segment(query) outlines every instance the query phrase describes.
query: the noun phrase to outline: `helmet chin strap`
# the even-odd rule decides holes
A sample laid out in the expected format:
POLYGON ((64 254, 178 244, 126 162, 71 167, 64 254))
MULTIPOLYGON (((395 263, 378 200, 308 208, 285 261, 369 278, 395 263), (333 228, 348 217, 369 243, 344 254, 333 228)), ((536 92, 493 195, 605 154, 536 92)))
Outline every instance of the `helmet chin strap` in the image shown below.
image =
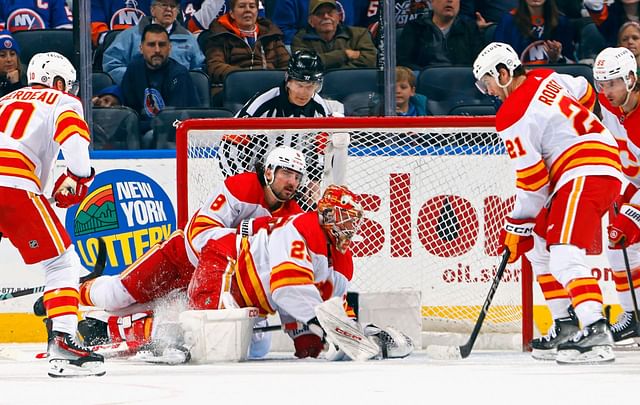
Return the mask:
POLYGON ((510 76, 510 77, 507 83, 503 85, 500 83, 499 76, 497 80, 496 79, 496 84, 505 91, 505 97, 508 97, 509 95, 509 91, 507 87, 511 84, 513 80, 513 76, 510 76))
POLYGON ((272 177, 271 181, 268 180, 266 174, 266 170, 263 176, 266 184, 271 194, 275 199, 278 202, 283 203, 287 201, 287 200, 279 198, 275 191, 273 190, 272 185, 275 180, 275 170, 272 170, 273 177, 272 177))

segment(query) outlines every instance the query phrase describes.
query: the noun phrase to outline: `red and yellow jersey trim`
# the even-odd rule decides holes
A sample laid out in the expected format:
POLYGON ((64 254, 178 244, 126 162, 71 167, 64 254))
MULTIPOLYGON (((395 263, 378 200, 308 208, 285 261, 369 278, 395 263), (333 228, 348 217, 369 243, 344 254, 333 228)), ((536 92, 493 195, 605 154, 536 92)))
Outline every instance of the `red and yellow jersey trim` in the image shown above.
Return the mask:
POLYGON ((609 166, 621 172, 621 164, 617 147, 608 145, 597 141, 587 141, 575 145, 569 148, 558 157, 551 167, 550 174, 550 179, 552 184, 556 184, 565 172, 581 166, 609 166))
MULTIPOLYGON (((626 271, 613 271, 613 277, 615 284, 617 292, 625 292, 630 291, 629 284, 627 278, 626 271)), ((635 290, 640 287, 640 268, 636 268, 631 270, 632 278, 632 283, 635 290)))
POLYGON ((578 100, 581 105, 593 112, 594 106, 595 108, 596 98, 596 94, 593 88, 590 84, 587 84, 587 89, 584 95, 578 100))
POLYGON ((41 189, 41 181, 35 173, 36 165, 23 153, 19 151, 11 149, 0 149, 0 175, 6 175, 31 180, 37 185, 38 189, 41 189))
POLYGON ((79 135, 90 143, 90 136, 88 127, 86 123, 75 111, 69 110, 60 114, 56 121, 56 127, 54 135, 54 141, 62 145, 67 139, 76 134, 79 135))
POLYGON ((264 289, 256 266, 251 255, 249 245, 248 238, 244 237, 240 243, 240 248, 235 275, 237 283, 244 301, 247 305, 257 307, 262 315, 276 313, 269 303, 267 295, 264 289))
POLYGON ((270 282, 271 293, 275 292, 278 288, 299 285, 310 285, 314 284, 314 274, 312 270, 298 265, 298 264, 291 262, 284 262, 273 268, 272 267, 270 282))
POLYGON ((528 191, 536 191, 549 183, 549 174, 543 160, 540 160, 535 164, 527 168, 516 171, 516 187, 528 191))

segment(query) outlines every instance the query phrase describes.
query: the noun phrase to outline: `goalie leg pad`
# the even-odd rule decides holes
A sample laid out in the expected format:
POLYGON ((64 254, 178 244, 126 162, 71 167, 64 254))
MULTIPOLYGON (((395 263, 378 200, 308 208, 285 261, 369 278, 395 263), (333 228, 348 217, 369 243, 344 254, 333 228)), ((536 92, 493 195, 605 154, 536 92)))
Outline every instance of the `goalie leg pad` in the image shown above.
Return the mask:
POLYGON ((253 333, 253 327, 258 314, 257 308, 250 307, 248 308, 213 310, 193 310, 185 311, 180 314, 179 321, 184 333, 185 345, 190 348, 192 362, 201 364, 205 364, 224 361, 229 362, 243 361, 247 359, 249 347, 253 333))
POLYGON ((327 335, 326 338, 328 342, 337 346, 350 358, 357 361, 363 361, 371 359, 379 355, 380 351, 379 346, 366 336, 358 323, 348 318, 342 305, 342 301, 339 297, 335 297, 317 306, 315 310, 317 318, 327 335))

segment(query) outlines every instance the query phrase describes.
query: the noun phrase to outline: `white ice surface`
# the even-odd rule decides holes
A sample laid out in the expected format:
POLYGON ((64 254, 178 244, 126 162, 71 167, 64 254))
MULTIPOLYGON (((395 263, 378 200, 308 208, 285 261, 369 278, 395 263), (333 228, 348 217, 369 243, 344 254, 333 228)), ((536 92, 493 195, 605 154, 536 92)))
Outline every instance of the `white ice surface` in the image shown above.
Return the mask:
POLYGON ((230 405, 253 404, 331 405, 336 404, 389 404, 394 405, 417 404, 498 404, 573 405, 633 403, 635 388, 640 381, 640 352, 617 352, 616 362, 608 365, 560 366, 552 362, 537 362, 524 353, 485 351, 473 352, 467 359, 454 361, 437 361, 429 359, 421 350, 404 359, 362 362, 330 362, 320 359, 298 360, 289 354, 275 353, 264 360, 225 364, 168 366, 137 363, 123 359, 107 359, 107 376, 64 379, 54 379, 47 376, 48 361, 34 358, 44 345, 26 345, 2 345, 0 349, 9 347, 23 357, 21 361, 0 359, 0 404, 226 404, 230 405))

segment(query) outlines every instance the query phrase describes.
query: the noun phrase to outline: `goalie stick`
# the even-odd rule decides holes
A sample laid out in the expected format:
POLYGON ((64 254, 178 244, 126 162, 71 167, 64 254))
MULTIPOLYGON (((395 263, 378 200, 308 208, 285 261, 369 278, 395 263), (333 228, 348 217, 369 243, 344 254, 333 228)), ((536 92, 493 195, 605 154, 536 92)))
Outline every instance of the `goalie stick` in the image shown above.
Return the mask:
MULTIPOLYGON (((80 283, 96 278, 102 275, 106 264, 106 245, 103 239, 99 237, 98 242, 98 253, 96 263, 92 272, 78 279, 80 283)), ((0 294, 0 301, 6 300, 27 295, 40 293, 44 291, 45 286, 38 286, 21 290, 0 294)), ((44 315, 43 312, 40 316, 44 315)))
POLYGON ((427 353, 429 357, 436 359, 460 359, 467 358, 471 352, 474 344, 478 336, 483 323, 502 277, 510 256, 510 252, 505 246, 505 250, 502 256, 502 260, 499 266, 481 310, 470 336, 468 340, 464 345, 458 346, 453 346, 431 345, 427 347, 427 353))

